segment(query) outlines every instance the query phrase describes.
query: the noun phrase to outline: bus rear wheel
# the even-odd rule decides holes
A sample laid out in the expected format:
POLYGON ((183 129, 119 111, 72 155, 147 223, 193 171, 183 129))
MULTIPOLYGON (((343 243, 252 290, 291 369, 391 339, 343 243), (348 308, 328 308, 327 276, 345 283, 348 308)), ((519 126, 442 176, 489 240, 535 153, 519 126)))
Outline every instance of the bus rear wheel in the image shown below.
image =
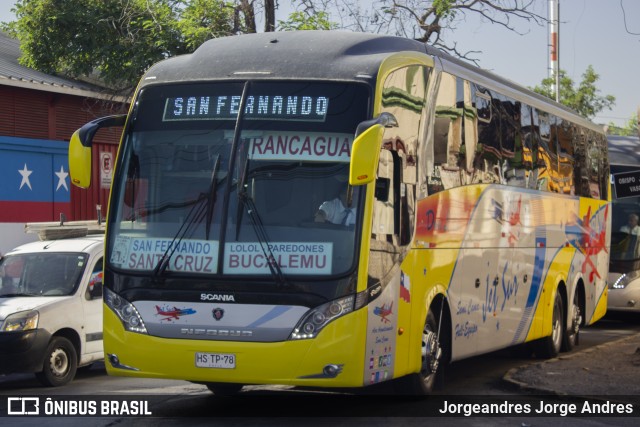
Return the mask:
POLYGON ((554 303, 552 318, 552 331, 550 336, 542 338, 536 343, 535 352, 538 357, 546 359, 556 357, 559 353, 561 351, 566 332, 564 317, 563 302, 559 292, 556 292, 554 303))
POLYGON ((572 307, 573 309, 571 318, 569 319, 570 323, 564 335, 562 346, 562 351, 571 351, 579 342, 579 333, 580 327, 582 323, 582 314, 580 310, 580 296, 578 291, 576 290, 573 300, 572 307))
POLYGON ((238 394, 243 388, 243 384, 225 383, 209 383, 205 386, 216 396, 233 396, 238 394))

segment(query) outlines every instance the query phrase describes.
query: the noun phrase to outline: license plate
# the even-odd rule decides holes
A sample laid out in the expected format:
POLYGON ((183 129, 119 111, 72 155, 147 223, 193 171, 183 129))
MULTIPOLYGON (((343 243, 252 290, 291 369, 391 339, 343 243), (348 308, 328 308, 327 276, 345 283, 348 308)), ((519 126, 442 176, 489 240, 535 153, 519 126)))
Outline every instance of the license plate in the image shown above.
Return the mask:
POLYGON ((196 352, 195 357, 195 367, 208 368, 233 369, 236 367, 236 358, 235 354, 206 353, 196 352))

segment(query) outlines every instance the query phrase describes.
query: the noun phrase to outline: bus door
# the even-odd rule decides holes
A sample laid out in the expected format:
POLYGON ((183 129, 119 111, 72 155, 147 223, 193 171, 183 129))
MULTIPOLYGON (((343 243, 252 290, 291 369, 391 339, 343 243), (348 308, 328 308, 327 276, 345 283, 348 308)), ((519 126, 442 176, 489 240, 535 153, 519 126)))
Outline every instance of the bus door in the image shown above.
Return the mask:
MULTIPOLYGON (((398 126, 385 129, 380 154, 374 193, 368 272, 369 282, 382 284, 381 296, 369 305, 367 342, 365 370, 365 381, 375 382, 407 373, 397 372, 393 368, 406 369, 410 348, 420 349, 419 344, 410 341, 415 334, 410 334, 413 305, 414 301, 411 294, 411 283, 416 277, 415 261, 409 250, 415 221, 415 209, 417 174, 416 165, 416 155, 426 88, 427 68, 414 65, 401 68, 389 74, 383 83, 381 112, 391 113, 397 120, 398 126), (407 332, 398 335, 399 327, 407 332)), ((419 327, 422 332, 423 322, 419 327)))

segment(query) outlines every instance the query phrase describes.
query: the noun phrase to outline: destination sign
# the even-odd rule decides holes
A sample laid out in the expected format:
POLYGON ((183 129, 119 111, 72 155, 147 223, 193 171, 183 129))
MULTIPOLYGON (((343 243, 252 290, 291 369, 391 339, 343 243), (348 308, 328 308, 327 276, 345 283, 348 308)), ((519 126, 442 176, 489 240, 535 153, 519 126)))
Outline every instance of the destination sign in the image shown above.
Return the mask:
MULTIPOLYGON (((325 121, 329 105, 329 98, 322 96, 306 96, 258 95, 249 95, 244 108, 244 119, 257 120, 321 121, 325 121)), ((163 121, 221 120, 235 120, 239 114, 241 101, 241 95, 216 95, 212 96, 186 96, 166 98, 163 117, 163 121)))
POLYGON ((640 170, 635 171, 620 173, 613 175, 613 181, 616 192, 616 198, 623 198, 640 196, 640 170))
POLYGON ((350 162, 351 148, 353 140, 353 134, 301 132, 267 132, 262 134, 249 137, 250 147, 249 154, 251 159, 270 160, 324 161, 339 162, 350 162))

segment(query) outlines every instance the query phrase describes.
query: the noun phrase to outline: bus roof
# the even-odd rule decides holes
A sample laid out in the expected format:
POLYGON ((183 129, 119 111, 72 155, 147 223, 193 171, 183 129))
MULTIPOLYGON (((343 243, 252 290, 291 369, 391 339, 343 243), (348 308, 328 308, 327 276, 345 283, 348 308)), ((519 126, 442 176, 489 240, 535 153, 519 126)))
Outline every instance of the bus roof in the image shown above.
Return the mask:
POLYGON ((609 160, 611 165, 626 166, 632 166, 640 168, 640 138, 632 136, 619 136, 607 135, 608 142, 609 160))
POLYGON ((279 32, 257 33, 211 39, 203 44, 191 54, 171 58, 154 65, 146 74, 143 82, 151 83, 169 81, 191 81, 215 78, 244 79, 249 78, 279 79, 300 78, 318 79, 374 81, 381 62, 392 53, 410 51, 426 53, 424 44, 413 40, 399 37, 341 31, 300 31, 296 32, 279 32))
POLYGON ((151 67, 143 78, 141 87, 151 83, 205 81, 211 79, 243 80, 248 79, 315 79, 349 81, 361 81, 374 85, 381 62, 392 54, 403 52, 418 52, 437 59, 443 70, 509 96, 517 100, 545 110, 560 117, 565 118, 602 133, 601 128, 563 105, 536 93, 512 81, 454 57, 438 49, 415 40, 396 36, 344 31, 312 31, 299 31, 256 33, 224 37, 208 40, 191 54, 176 56, 160 62, 151 67))

